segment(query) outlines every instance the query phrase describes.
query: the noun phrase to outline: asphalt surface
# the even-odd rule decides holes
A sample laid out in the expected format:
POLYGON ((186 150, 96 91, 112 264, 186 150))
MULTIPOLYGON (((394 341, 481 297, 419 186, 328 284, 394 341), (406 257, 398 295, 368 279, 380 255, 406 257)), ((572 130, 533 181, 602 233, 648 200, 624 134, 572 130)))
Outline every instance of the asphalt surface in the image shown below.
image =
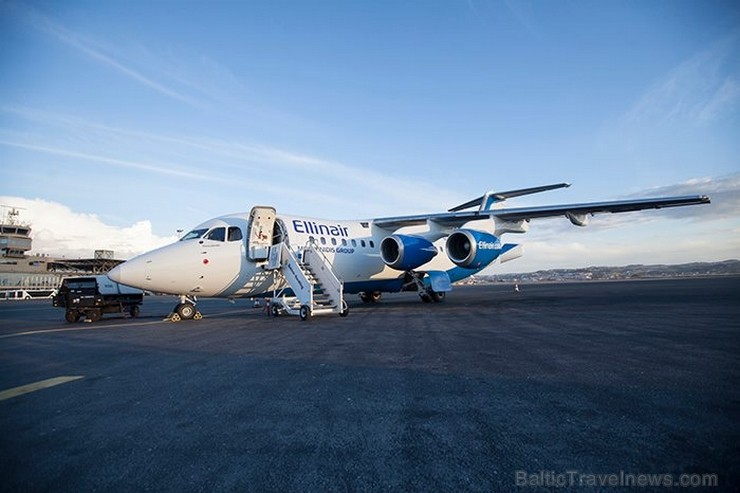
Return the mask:
POLYGON ((203 320, 174 323, 161 321, 174 304, 174 298, 147 298, 138 319, 107 315, 101 322, 68 324, 49 301, 0 302, 0 391, 63 376, 83 377, 69 382, 0 400, 0 491, 549 491, 568 473, 565 491, 653 491, 649 488, 589 484, 595 474, 670 474, 676 482, 682 474, 717 475, 717 488, 687 488, 694 491, 735 491, 740 479, 740 277, 686 280, 524 285, 518 294, 508 285, 456 288, 442 304, 422 304, 415 294, 387 295, 379 305, 364 305, 352 297, 349 317, 328 316, 302 322, 296 317, 269 318, 247 301, 202 300, 203 320))

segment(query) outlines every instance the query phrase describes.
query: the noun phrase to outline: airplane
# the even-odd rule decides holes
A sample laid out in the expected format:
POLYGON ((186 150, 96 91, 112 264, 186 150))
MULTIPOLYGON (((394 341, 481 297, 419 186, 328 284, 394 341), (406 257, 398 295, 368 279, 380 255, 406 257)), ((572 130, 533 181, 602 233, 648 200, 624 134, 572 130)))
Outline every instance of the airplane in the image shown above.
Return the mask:
POLYGON ((379 302, 383 293, 417 291, 423 302, 442 302, 454 283, 473 275, 495 262, 507 262, 523 255, 519 244, 501 242, 502 235, 528 232, 530 220, 565 216, 574 226, 587 226, 590 216, 602 213, 616 213, 711 203, 706 195, 648 198, 613 201, 513 208, 503 206, 507 199, 569 187, 569 182, 550 185, 488 193, 450 209, 446 212, 359 220, 331 220, 279 214, 273 207, 254 206, 249 213, 235 213, 211 219, 197 226, 174 243, 135 257, 115 267, 107 275, 116 282, 148 291, 179 296, 179 301, 170 316, 174 321, 203 318, 196 307, 197 297, 246 298, 270 298, 269 311, 275 316, 286 313, 296 315, 305 320, 316 314, 333 313, 346 316, 349 310, 343 294, 354 293, 365 303, 379 302))

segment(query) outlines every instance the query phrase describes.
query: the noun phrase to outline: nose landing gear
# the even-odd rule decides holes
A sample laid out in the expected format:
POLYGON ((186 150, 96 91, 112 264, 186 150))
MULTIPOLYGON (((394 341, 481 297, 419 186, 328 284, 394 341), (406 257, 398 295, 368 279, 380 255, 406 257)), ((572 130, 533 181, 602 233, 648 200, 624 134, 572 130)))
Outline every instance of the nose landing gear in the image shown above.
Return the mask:
POLYGON ((202 313, 196 309, 196 298, 191 299, 184 295, 180 297, 180 303, 176 305, 171 314, 166 319, 172 322, 178 322, 182 320, 199 320, 203 318, 202 313))

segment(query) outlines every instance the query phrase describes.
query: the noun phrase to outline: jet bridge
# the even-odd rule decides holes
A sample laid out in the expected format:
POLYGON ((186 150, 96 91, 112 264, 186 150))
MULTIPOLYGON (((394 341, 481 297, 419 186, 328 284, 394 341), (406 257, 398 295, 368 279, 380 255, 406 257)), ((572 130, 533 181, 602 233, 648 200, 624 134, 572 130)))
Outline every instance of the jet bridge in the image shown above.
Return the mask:
POLYGON ((348 306, 343 296, 343 284, 337 277, 330 262, 317 248, 315 244, 311 242, 296 254, 283 241, 270 247, 267 268, 284 279, 292 292, 292 296, 286 294, 287 288, 275 291, 271 303, 271 314, 277 316, 281 314, 298 315, 304 321, 315 315, 324 314, 338 314, 343 317, 347 316, 349 312, 348 306))

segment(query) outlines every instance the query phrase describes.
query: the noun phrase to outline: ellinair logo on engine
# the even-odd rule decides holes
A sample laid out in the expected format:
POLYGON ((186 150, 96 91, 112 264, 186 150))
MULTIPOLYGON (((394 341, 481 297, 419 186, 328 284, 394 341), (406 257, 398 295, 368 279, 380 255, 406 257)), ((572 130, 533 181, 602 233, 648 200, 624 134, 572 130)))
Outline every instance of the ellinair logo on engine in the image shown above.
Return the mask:
POLYGON ((293 220, 292 222, 294 229, 297 233, 304 234, 326 235, 330 236, 349 237, 348 228, 340 225, 332 225, 320 224, 315 222, 302 220, 293 220))
POLYGON ((481 240, 477 242, 477 245, 478 249, 485 250, 497 250, 501 248, 501 245, 499 241, 491 242, 481 240))

